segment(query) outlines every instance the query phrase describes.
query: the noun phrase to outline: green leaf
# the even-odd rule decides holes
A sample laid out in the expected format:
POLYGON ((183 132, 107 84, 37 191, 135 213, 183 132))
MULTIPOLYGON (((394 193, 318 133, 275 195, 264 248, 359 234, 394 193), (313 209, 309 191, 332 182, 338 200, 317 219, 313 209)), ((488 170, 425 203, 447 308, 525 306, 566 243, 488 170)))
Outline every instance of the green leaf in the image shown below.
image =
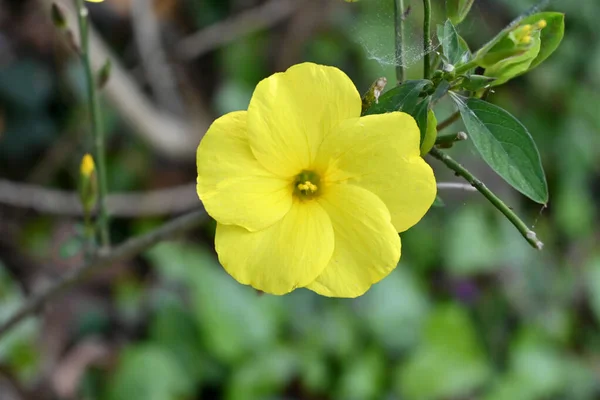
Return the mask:
POLYGON ((557 12, 542 12, 530 16, 522 20, 522 24, 533 24, 543 19, 548 24, 545 28, 541 30, 541 47, 539 53, 530 66, 529 70, 533 69, 547 58, 557 49, 561 42, 564 35, 564 14, 557 12))
POLYGON ((430 306, 430 302, 424 289, 420 284, 414 269, 404 265, 398 268, 385 279, 371 289, 356 301, 356 311, 364 323, 364 327, 373 338, 384 347, 389 354, 398 354, 413 348, 420 340, 423 326, 426 320, 430 306))
POLYGON ((446 0, 446 14, 450 21, 455 25, 457 25, 462 22, 469 12, 475 0, 446 0))
POLYGON ((421 343, 400 370, 399 389, 403 398, 425 400, 459 398, 464 398, 489 380, 491 371, 469 316, 464 309, 454 305, 438 306, 428 319, 423 335, 421 343))
POLYGON ((470 91, 477 91, 481 89, 485 88, 489 86, 493 83, 496 78, 479 75, 471 74, 473 75, 468 75, 464 77, 463 81, 461 83, 461 88, 470 91))
POLYGON ((460 43, 459 36, 454 26, 450 20, 447 20, 444 25, 443 33, 443 37, 439 38, 442 45, 443 53, 449 62, 453 65, 457 64, 460 60, 462 55, 461 52, 461 47, 460 43))
POLYGON ((436 197, 432 205, 432 207, 445 207, 445 203, 441 197, 437 196, 436 197))
POLYGON ((73 236, 61 244, 59 248, 59 254, 62 259, 68 259, 73 257, 80 253, 83 249, 85 242, 83 238, 79 236, 73 236))
POLYGON ((383 393, 386 373, 386 355, 378 348, 374 347, 367 350, 362 354, 355 356, 354 362, 345 363, 339 382, 339 386, 336 398, 351 400, 366 399, 379 399, 383 397, 383 393))
POLYGON ((245 362, 237 364, 226 386, 226 394, 225 398, 229 400, 246 400, 271 399, 276 398, 277 393, 281 393, 297 373, 298 368, 296 355, 288 348, 273 346, 266 351, 261 351, 256 355, 247 359, 245 362))
POLYGON ((426 97, 411 111, 406 111, 413 116, 416 121, 420 131, 420 144, 423 144, 427 133, 427 128, 428 114, 430 107, 431 97, 426 97))
POLYGON ((378 103, 373 104, 365 111, 364 115, 379 114, 401 110, 410 113, 415 107, 421 93, 426 86, 432 84, 432 82, 428 80, 408 80, 383 94, 379 99, 378 103))
POLYGON ((128 348, 121 356, 110 386, 108 400, 168 400, 180 398, 186 398, 192 394, 192 383, 187 381, 185 371, 171 356, 166 350, 159 346, 148 344, 142 344, 128 348))
POLYGON ((529 132, 516 118, 506 111, 499 107, 478 99, 472 98, 465 101, 456 95, 452 95, 459 109, 470 138, 486 163, 512 186, 526 196, 542 205, 548 202, 548 191, 546 179, 538 150, 529 132))
POLYGON ((589 297, 589 303, 591 308, 595 315, 596 320, 600 322, 600 256, 599 256, 589 261, 586 270, 586 278, 585 280, 588 291, 589 297))
POLYGON ((189 291, 189 302, 203 341, 212 356, 222 362, 231 362, 242 358, 256 349, 274 341, 276 337, 279 322, 277 309, 278 303, 275 297, 259 296, 254 289, 238 284, 218 264, 216 258, 202 248, 174 243, 162 243, 146 253, 150 261, 166 279, 184 283, 189 291))
POLYGON ((453 24, 448 19, 444 25, 437 25, 437 34, 438 40, 442 47, 443 52, 442 56, 445 63, 450 64, 454 66, 462 64, 470 60, 471 56, 471 53, 467 43, 457 32, 453 24))
POLYGON ((432 104, 433 103, 435 103, 447 94, 450 88, 450 83, 446 80, 445 79, 440 82, 439 83, 435 91, 431 97, 432 104))

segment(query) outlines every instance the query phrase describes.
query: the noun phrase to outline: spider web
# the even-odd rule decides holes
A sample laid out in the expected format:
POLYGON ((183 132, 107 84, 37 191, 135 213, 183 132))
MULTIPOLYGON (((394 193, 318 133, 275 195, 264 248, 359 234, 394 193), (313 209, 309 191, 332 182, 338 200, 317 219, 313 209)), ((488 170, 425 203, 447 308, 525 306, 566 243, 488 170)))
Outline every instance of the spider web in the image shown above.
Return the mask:
MULTIPOLYGON (((406 16, 404 22, 403 55, 402 59, 398 58, 395 51, 395 15, 392 1, 376 0, 363 0, 356 3, 360 8, 359 16, 349 29, 351 37, 363 50, 366 57, 376 62, 382 70, 388 67, 402 66, 407 69, 412 67, 423 59, 425 55, 441 51, 442 43, 439 42, 435 33, 437 24, 444 24, 440 15, 434 15, 431 28, 432 35, 430 43, 424 47, 423 42, 422 25, 423 15, 422 2, 405 2, 406 4, 411 3, 411 10, 405 9, 406 16)), ((478 2, 475 2, 470 16, 457 27, 459 34, 470 33, 475 29, 475 19, 482 15, 478 2)), ((519 17, 513 21, 510 25, 516 24, 524 17, 543 10, 548 4, 557 2, 550 0, 542 0, 536 2, 519 17)), ((515 0, 501 0, 505 3, 515 3, 515 0)), ((443 43, 448 38, 442 38, 443 43)))

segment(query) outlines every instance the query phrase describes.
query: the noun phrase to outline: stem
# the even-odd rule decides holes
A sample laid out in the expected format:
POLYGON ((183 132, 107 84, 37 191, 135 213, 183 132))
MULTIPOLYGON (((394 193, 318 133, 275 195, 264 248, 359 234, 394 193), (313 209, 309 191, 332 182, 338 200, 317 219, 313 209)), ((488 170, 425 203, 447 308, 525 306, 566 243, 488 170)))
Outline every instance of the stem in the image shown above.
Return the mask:
POLYGON ((395 47, 396 69, 396 73, 397 83, 400 84, 404 81, 404 53, 403 49, 404 45, 404 0, 394 0, 395 30, 395 47))
POLYGON ((455 76, 461 75, 469 70, 478 66, 477 59, 478 58, 474 58, 474 59, 464 64, 457 67, 454 72, 455 76))
POLYGON ((455 142, 465 140, 468 138, 465 132, 460 131, 452 134, 443 135, 436 137, 435 145, 443 148, 447 148, 451 147, 455 142))
POLYGON ((430 36, 431 10, 431 0, 423 0, 424 8, 424 20, 423 35, 424 57, 424 69, 423 76, 424 74, 424 79, 428 79, 430 75, 430 69, 431 65, 430 58, 430 54, 429 50, 431 41, 430 36))
POLYGON ((74 0, 80 35, 80 54, 85 73, 87 88, 89 109, 92 125, 92 131, 94 143, 94 157, 97 165, 97 169, 99 185, 99 217, 98 222, 100 234, 100 242, 102 247, 110 247, 110 239, 108 225, 108 217, 106 203, 107 192, 106 173, 105 146, 105 140, 99 102, 96 87, 96 77, 91 65, 89 54, 89 43, 88 34, 89 30, 88 11, 84 4, 84 0, 74 0))
POLYGON ((460 118, 460 112, 456 111, 445 120, 438 124, 436 128, 438 132, 446 128, 451 125, 460 118))
POLYGON ((48 301, 101 269, 117 262, 134 256, 162 241, 192 229, 206 220, 206 214, 204 210, 197 210, 175 219, 144 235, 129 239, 124 243, 104 253, 100 252, 99 256, 68 272, 52 284, 27 300, 25 304, 0 325, 0 337, 30 314, 34 313, 48 301))
POLYGON ((441 161, 458 175, 464 178, 495 206, 517 229, 526 240, 536 249, 542 250, 543 244, 537 237, 534 231, 530 230, 528 226, 499 198, 482 183, 460 164, 454 160, 444 152, 434 147, 429 153, 435 158, 441 161))

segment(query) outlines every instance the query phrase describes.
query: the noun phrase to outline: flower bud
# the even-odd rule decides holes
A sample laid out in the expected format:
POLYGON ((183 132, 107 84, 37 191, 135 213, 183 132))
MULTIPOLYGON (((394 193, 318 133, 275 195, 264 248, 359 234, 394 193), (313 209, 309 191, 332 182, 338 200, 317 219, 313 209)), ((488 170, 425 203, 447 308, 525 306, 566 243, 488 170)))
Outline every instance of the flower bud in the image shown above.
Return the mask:
POLYGON ((61 29, 65 29, 67 26, 67 22, 66 18, 62 9, 58 4, 54 3, 52 3, 51 10, 51 17, 54 24, 57 28, 61 29))
POLYGON ((427 116, 427 126, 425 135, 421 144, 420 149, 421 156, 426 155, 431 149, 435 143, 437 136, 437 119, 434 114, 433 110, 429 110, 427 116))
POLYGON ((111 72, 111 67, 112 65, 110 59, 107 59, 99 71, 97 77, 97 86, 100 90, 101 89, 107 84, 110 78, 111 72))
POLYGON ((555 12, 541 12, 529 16, 516 23, 512 24, 501 32, 492 40, 476 53, 474 58, 478 65, 486 69, 484 75, 496 79, 490 86, 499 85, 536 67, 554 52, 562 40, 564 33, 564 14, 555 12))
POLYGON ((80 165, 79 184, 79 194, 83 209, 86 216, 89 216, 96 204, 98 195, 97 177, 95 171, 95 165, 92 156, 89 154, 85 154, 80 165))

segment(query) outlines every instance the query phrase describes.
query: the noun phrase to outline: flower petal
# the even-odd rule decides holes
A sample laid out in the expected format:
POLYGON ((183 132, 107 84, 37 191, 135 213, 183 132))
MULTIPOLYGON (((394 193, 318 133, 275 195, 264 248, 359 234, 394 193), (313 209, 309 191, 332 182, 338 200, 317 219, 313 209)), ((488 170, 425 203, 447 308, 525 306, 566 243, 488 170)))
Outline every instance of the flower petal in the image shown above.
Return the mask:
POLYGON ((275 176, 262 167, 255 158, 248 144, 246 124, 246 111, 240 111, 227 114, 216 120, 211 126, 199 145, 197 152, 197 165, 198 169, 197 192, 209 215, 222 224, 235 224, 252 231, 263 229, 277 222, 287 213, 291 206, 293 189, 291 181, 275 176))
POLYGON ((323 270, 331 258, 334 246, 334 235, 332 225, 326 211, 315 201, 305 201, 295 200, 290 210, 282 220, 266 229, 256 232, 250 232, 240 227, 218 224, 216 232, 215 245, 221 263, 228 273, 241 283, 250 285, 259 290, 273 294, 284 294, 313 281, 323 270))
POLYGON ((369 287, 389 274, 396 266, 400 257, 400 238, 390 221, 390 215, 384 203, 374 194, 357 186, 340 184, 329 187, 327 191, 318 201, 328 214, 331 220, 335 236, 335 247, 331 260, 321 275, 313 282, 305 287, 324 296, 339 297, 357 297, 367 291, 369 287))
POLYGON ((361 116, 361 98, 353 83, 343 72, 336 68, 308 63, 292 66, 284 73, 277 73, 263 80, 257 85, 248 108, 248 121, 249 143, 257 159, 262 165, 273 173, 288 176, 297 174, 310 165, 323 138, 343 120, 361 116))
POLYGON ((372 115, 346 121, 333 133, 324 140, 315 163, 318 167, 327 169, 324 179, 327 182, 346 182, 360 186, 374 193, 385 203, 392 217, 392 223, 398 232, 404 231, 414 225, 423 217, 434 201, 437 189, 432 169, 420 156, 419 144, 420 134, 415 120, 407 114, 400 112, 393 112, 388 114, 372 115))

